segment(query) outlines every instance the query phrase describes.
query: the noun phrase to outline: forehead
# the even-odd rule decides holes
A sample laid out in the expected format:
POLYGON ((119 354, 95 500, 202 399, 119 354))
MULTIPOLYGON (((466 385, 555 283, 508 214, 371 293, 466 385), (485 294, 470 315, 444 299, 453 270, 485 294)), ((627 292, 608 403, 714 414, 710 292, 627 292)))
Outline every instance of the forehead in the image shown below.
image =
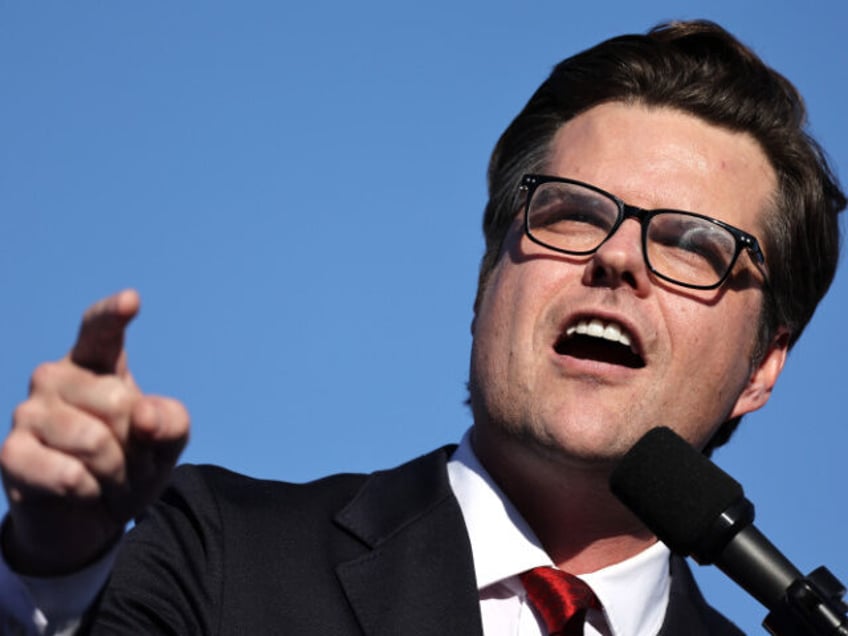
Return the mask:
POLYGON ((650 209, 669 208, 693 211, 718 218, 755 234, 761 227, 761 219, 776 190, 776 175, 761 147, 752 136, 715 126, 693 115, 675 109, 613 102, 596 106, 566 122, 558 131, 551 144, 547 167, 549 173, 588 182, 614 194, 631 204, 650 209))

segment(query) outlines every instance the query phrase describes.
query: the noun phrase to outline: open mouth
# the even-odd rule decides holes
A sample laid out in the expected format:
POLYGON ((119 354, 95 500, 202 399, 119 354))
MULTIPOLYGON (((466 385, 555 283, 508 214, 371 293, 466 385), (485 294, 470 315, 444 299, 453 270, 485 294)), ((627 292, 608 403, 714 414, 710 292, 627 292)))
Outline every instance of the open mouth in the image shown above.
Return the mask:
POLYGON ((565 355, 581 359, 592 360, 636 369, 645 367, 645 361, 635 348, 633 339, 623 326, 615 322, 596 319, 581 319, 569 325, 556 341, 554 348, 559 355, 565 355))

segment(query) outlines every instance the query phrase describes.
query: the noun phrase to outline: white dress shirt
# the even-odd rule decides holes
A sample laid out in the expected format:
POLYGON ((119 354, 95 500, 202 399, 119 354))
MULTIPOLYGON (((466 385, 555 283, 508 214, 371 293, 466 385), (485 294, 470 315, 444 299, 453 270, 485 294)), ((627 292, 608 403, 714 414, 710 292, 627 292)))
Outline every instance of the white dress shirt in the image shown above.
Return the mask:
MULTIPOLYGON (((485 636, 543 636, 545 632, 542 623, 527 601, 526 593, 518 577, 520 573, 541 565, 553 565, 534 533, 482 466, 473 451, 468 431, 448 464, 448 473, 451 487, 459 503, 470 538, 480 601, 485 636)), ((604 611, 590 610, 584 630, 587 636, 652 636, 658 633, 663 621, 668 603, 670 585, 668 548, 658 542, 636 556, 619 563, 579 577, 591 587, 601 602, 604 611)))

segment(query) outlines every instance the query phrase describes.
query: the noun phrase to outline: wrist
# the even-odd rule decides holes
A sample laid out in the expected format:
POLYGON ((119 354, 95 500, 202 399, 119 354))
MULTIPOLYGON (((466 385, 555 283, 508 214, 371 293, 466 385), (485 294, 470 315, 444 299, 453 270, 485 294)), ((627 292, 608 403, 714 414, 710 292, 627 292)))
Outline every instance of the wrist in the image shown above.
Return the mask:
POLYGON ((41 528, 30 530, 17 521, 12 514, 7 514, 0 527, 0 548, 4 560, 10 569, 19 575, 34 577, 51 577, 62 576, 74 573, 97 561, 110 552, 119 543, 124 532, 122 527, 104 531, 103 527, 92 531, 87 531, 74 524, 63 525, 47 523, 48 527, 43 524, 36 524, 41 528))

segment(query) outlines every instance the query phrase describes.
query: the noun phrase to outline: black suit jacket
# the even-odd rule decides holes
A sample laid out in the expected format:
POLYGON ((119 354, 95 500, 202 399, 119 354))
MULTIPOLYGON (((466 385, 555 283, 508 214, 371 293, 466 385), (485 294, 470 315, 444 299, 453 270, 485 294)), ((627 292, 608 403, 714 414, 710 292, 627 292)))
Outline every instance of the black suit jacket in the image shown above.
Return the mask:
MULTIPOLYGON (((376 636, 421 635, 478 635, 482 633, 478 598, 469 541, 459 506, 450 489, 445 466, 452 448, 444 448, 394 469, 367 475, 337 475, 304 485, 255 480, 215 467, 182 467, 176 471, 173 484, 127 538, 109 583, 92 615, 95 633, 359 635, 376 636)), ((742 634, 704 602, 683 559, 673 556, 671 598, 661 635, 742 634)))

